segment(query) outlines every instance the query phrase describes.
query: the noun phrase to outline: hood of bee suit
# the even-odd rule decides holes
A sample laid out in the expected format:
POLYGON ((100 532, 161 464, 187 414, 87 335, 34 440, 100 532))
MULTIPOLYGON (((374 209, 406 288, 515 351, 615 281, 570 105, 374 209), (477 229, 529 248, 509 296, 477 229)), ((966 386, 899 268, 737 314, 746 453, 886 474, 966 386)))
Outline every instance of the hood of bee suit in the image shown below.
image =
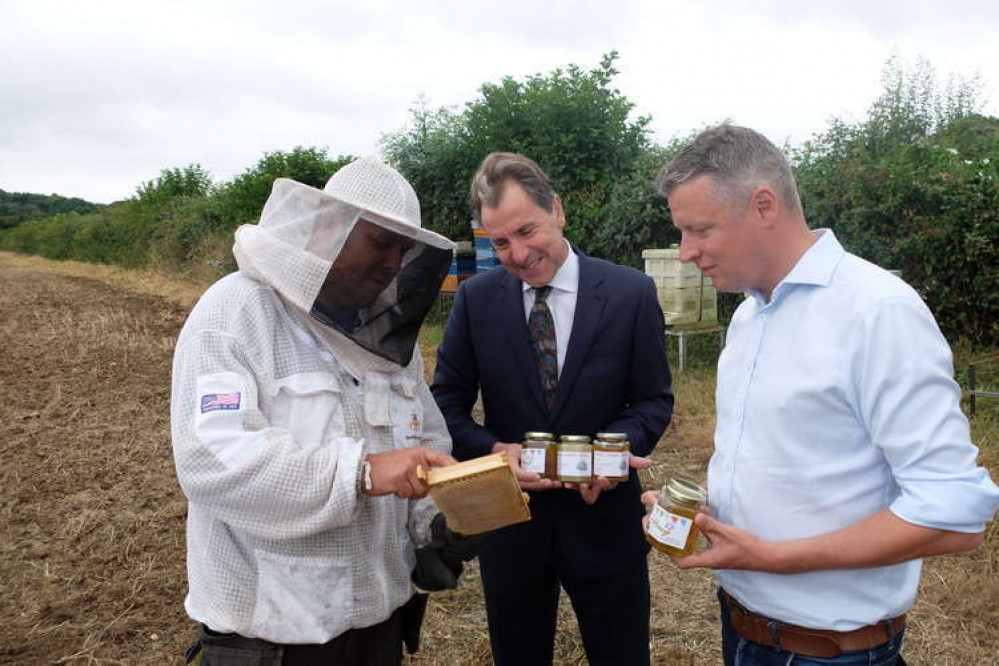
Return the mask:
POLYGON ((289 179, 276 179, 258 223, 238 227, 233 250, 240 271, 274 288, 286 302, 318 323, 338 332, 369 352, 398 365, 407 366, 412 357, 419 328, 433 304, 450 263, 454 244, 443 236, 422 228, 418 198, 410 184, 393 168, 374 159, 361 159, 344 166, 330 178, 323 191, 289 179))

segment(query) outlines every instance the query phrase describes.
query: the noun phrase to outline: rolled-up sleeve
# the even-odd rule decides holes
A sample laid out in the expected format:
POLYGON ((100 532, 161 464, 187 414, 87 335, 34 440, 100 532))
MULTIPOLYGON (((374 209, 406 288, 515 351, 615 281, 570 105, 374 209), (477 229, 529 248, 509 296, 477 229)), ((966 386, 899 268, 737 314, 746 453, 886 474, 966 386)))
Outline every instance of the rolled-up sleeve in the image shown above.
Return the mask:
POLYGON ((883 452, 898 488, 898 495, 889 505, 890 510, 905 521, 929 528, 970 533, 981 532, 999 507, 999 490, 987 470, 976 464, 978 449, 971 441, 969 422, 960 409, 961 389, 953 378, 953 368, 950 350, 927 308, 915 299, 900 297, 882 300, 863 317, 860 333, 867 342, 862 348, 860 362, 863 381, 860 385, 859 406, 872 440, 883 452))

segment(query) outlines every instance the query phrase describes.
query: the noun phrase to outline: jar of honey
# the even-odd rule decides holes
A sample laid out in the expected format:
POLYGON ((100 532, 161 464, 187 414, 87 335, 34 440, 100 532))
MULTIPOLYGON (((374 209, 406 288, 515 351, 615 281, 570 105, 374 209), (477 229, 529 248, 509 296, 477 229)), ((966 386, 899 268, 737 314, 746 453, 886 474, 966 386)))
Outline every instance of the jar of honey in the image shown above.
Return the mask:
POLYGON ((593 477, 602 476, 611 481, 620 482, 629 480, 629 456, 630 446, 625 433, 597 433, 596 438, 593 443, 593 477))
POLYGON ((588 436, 578 435, 562 435, 558 447, 558 457, 557 470, 558 480, 566 482, 583 483, 588 483, 592 481, 592 445, 588 436))
POLYGON ((557 447, 554 434, 545 432, 526 432, 520 454, 520 467, 525 471, 533 472, 544 478, 557 479, 557 447))
POLYGON ((694 517, 700 511, 705 510, 706 498, 706 491, 696 483, 679 477, 673 477, 663 487, 657 504, 650 515, 646 537, 652 546, 659 550, 675 557, 684 557, 693 553, 696 546, 699 529, 694 523, 694 517))

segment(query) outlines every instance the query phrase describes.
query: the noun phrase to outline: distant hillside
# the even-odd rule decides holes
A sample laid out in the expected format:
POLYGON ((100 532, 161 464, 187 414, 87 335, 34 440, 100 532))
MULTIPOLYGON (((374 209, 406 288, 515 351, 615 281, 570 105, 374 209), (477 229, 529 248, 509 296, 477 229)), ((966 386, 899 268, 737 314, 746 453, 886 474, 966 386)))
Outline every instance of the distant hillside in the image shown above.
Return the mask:
POLYGON ((68 198, 56 194, 46 195, 28 193, 6 192, 0 188, 0 229, 15 226, 27 220, 48 217, 61 213, 74 212, 83 214, 95 212, 105 205, 92 203, 79 198, 68 198))

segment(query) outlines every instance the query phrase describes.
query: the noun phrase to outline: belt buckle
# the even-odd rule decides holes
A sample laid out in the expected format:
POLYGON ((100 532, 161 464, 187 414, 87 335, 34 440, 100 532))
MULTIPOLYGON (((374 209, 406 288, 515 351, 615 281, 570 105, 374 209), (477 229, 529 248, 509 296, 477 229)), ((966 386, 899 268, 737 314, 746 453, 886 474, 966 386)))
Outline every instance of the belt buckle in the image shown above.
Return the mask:
POLYGON ((779 628, 781 624, 778 620, 772 619, 768 619, 767 626, 770 631, 771 639, 773 646, 779 650, 782 649, 780 638, 780 630, 779 628))

